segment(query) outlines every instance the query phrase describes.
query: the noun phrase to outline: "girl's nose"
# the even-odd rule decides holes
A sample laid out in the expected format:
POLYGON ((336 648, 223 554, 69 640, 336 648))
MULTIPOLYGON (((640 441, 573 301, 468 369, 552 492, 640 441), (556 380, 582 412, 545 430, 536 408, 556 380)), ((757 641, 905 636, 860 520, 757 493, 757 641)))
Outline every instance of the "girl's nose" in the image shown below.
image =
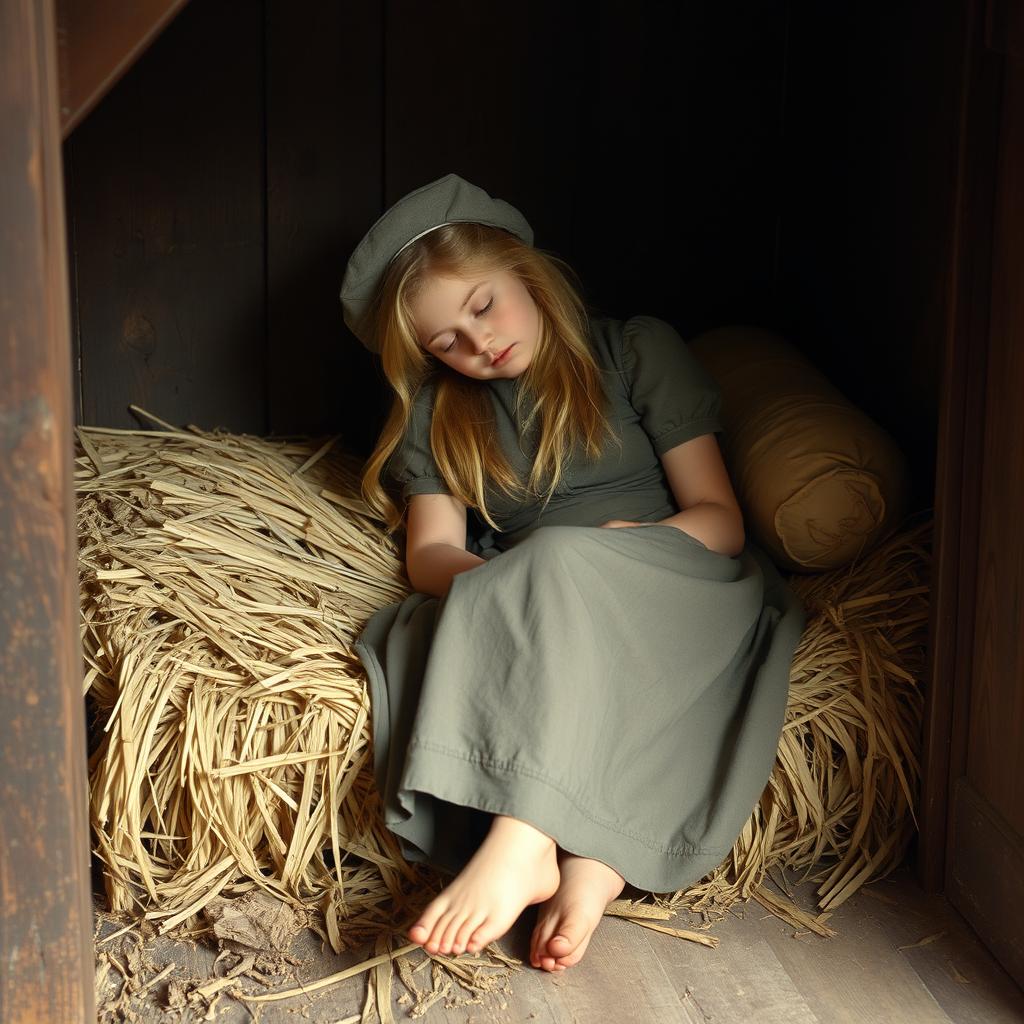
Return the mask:
POLYGON ((487 350, 490 344, 493 333, 486 326, 481 326, 480 328, 469 335, 471 345, 475 352, 479 354, 487 350))

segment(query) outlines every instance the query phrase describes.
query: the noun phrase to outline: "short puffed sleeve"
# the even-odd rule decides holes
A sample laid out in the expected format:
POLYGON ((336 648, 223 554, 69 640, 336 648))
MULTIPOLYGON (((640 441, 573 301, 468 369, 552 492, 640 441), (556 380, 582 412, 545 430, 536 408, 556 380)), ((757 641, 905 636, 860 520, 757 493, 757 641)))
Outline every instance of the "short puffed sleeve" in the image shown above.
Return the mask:
POLYGON ((430 445, 430 429, 433 406, 433 388, 424 384, 414 398, 410 421, 398 445, 386 464, 386 474, 400 487, 402 497, 407 501, 411 495, 432 493, 451 494, 450 490, 443 480, 434 460, 430 445))
POLYGON ((624 322, 622 334, 623 369, 629 389, 630 401, 659 456, 675 446, 701 435, 721 431, 721 391, 716 381, 697 359, 675 328, 664 320, 651 316, 635 316, 624 322))

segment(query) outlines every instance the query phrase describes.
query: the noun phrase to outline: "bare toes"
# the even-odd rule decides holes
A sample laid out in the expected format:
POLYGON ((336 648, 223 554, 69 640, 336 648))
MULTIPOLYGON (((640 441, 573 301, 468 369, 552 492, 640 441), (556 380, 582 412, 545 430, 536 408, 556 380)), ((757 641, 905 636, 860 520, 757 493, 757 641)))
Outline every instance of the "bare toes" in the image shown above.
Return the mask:
POLYGON ((468 914, 464 911, 460 911, 452 914, 444 930, 440 945, 441 951, 447 954, 452 951, 456 943, 456 939, 459 932, 465 924, 468 914))
POLYGON ((490 926, 489 918, 481 922, 470 937, 467 947, 471 952, 478 952, 486 946, 491 941, 490 926))
POLYGON ((546 953, 557 959, 565 958, 572 954, 576 949, 592 931, 595 925, 589 915, 574 908, 567 908, 558 921, 556 929, 546 945, 546 953))
POLYGON ((453 949, 453 953, 460 954, 464 951, 471 951, 469 940, 471 936, 476 929, 482 923, 482 919, 478 916, 468 916, 463 923, 458 932, 455 938, 453 949))
POLYGON ((432 936, 439 936, 436 930, 438 923, 450 910, 446 902, 436 899, 426 907, 419 917, 407 931, 408 939, 424 946, 432 936))
POLYGON ((428 948, 433 947, 432 951, 439 952, 444 952, 444 937, 452 921, 457 918, 457 912, 453 909, 451 909, 441 917, 434 926, 428 948))

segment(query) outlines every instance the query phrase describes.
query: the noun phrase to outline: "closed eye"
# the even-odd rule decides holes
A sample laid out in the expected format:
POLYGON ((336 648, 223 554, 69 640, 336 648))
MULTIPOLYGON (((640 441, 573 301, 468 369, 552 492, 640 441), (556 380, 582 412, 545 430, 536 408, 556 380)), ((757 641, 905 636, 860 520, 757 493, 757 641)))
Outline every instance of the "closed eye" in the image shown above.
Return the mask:
MULTIPOLYGON (((492 307, 494 300, 493 295, 486 306, 479 310, 476 316, 480 316, 486 314, 492 307)), ((447 346, 443 351, 447 353, 453 348, 457 340, 457 336, 452 342, 451 345, 447 346)))

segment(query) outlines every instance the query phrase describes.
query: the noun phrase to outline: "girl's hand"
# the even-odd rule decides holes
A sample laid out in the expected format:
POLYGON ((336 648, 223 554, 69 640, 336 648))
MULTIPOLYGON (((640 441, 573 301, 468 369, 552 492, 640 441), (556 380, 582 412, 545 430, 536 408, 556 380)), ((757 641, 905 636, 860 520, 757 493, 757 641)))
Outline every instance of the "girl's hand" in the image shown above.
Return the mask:
POLYGON ((650 523, 645 523, 615 519, 613 519, 601 524, 601 528, 617 528, 655 525, 650 523))

